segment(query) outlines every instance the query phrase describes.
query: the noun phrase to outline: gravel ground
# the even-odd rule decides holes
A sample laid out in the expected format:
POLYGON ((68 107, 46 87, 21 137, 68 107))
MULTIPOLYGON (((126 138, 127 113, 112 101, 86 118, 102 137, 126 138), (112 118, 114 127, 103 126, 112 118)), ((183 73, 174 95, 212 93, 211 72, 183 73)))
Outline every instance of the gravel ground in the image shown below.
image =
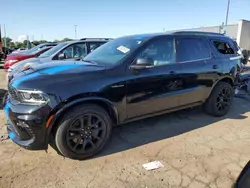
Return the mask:
MULTIPOLYGON (((229 188, 233 183, 244 166, 250 158, 250 123, 249 119, 250 113, 250 99, 235 98, 232 109, 227 116, 220 118, 211 117, 203 113, 200 108, 173 113, 128 124, 115 128, 111 139, 108 145, 101 154, 89 160, 81 161, 66 159, 59 155, 50 147, 47 154, 45 151, 31 151, 25 150, 17 146, 9 140, 0 141, 0 188, 5 188, 9 187, 14 188, 82 188, 99 187, 106 188, 110 187, 115 188, 121 188, 125 187, 130 188, 160 188, 164 187, 179 188, 229 188), (142 168, 142 164, 155 160, 160 160, 165 167, 152 171, 147 171, 142 168)), ((3 110, 0 110, 0 134, 5 134, 5 119, 3 110)), ((0 69, 0 96, 5 88, 5 73, 0 69)))

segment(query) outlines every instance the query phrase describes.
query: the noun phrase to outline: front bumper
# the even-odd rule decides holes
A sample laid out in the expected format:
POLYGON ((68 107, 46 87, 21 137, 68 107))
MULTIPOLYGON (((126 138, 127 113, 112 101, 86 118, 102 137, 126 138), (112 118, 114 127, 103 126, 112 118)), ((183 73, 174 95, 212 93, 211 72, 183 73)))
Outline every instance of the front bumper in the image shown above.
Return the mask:
POLYGON ((20 146, 32 150, 43 150, 48 148, 47 137, 47 133, 46 122, 49 116, 51 110, 49 106, 36 106, 17 104, 12 104, 7 96, 4 102, 4 109, 7 119, 7 126, 8 134, 11 140, 20 146))

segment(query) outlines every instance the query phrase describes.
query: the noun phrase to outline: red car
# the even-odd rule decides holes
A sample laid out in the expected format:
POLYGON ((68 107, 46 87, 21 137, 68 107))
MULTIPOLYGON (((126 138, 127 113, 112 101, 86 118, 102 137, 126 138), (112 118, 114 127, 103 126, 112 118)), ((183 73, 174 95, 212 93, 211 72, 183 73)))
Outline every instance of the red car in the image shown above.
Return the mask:
POLYGON ((26 59, 37 57, 41 54, 53 47, 54 46, 49 46, 35 50, 28 51, 25 53, 15 53, 9 54, 6 58, 4 62, 4 69, 6 73, 8 69, 8 68, 18 62, 26 59))

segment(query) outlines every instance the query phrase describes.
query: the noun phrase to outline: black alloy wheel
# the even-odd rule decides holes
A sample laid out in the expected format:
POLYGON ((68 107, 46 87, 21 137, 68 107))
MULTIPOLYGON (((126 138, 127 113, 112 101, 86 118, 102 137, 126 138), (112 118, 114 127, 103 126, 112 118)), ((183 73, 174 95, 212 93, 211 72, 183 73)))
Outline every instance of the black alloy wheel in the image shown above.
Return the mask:
POLYGON ((232 86, 229 83, 225 82, 219 82, 214 88, 206 101, 204 105, 204 108, 205 112, 211 115, 216 116, 222 116, 226 114, 229 110, 231 106, 234 94, 232 86))
POLYGON ((77 153, 85 153, 95 149, 96 148, 100 146, 107 132, 104 120, 97 114, 91 113, 89 113, 75 118, 69 127, 69 128, 66 135, 68 147, 73 151, 77 153))
POLYGON ((108 113, 101 107, 97 105, 93 104, 81 104, 70 109, 63 114, 63 117, 57 125, 58 127, 55 134, 55 141, 56 147, 60 153, 64 156, 69 158, 82 160, 93 156, 100 152, 107 142, 110 137, 112 130, 112 122, 110 117, 108 113))
POLYGON ((219 92, 217 98, 217 102, 216 106, 218 111, 222 111, 226 109, 227 107, 231 105, 231 101, 233 99, 231 99, 232 97, 230 88, 225 87, 227 88, 222 88, 219 92))

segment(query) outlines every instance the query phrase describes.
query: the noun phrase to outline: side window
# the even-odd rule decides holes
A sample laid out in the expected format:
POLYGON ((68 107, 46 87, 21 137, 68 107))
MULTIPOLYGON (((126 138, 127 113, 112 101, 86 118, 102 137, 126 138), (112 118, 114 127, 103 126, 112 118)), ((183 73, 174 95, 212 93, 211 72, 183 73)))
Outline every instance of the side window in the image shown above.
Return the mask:
POLYGON ((159 39, 161 40, 156 40, 151 42, 138 56, 137 58, 149 58, 153 60, 154 64, 154 66, 157 66, 170 64, 175 62, 175 53, 173 39, 159 39))
POLYGON ((213 44, 219 53, 224 54, 234 54, 234 50, 233 49, 227 42, 217 41, 213 41, 213 44))
POLYGON ((210 57, 210 54, 207 48, 206 47, 205 42, 203 39, 191 38, 182 38, 180 39, 176 39, 176 46, 177 58, 177 62, 195 61, 196 60, 206 59, 210 57))
POLYGON ((69 59, 73 58, 73 46, 75 45, 71 45, 67 47, 63 50, 60 52, 63 53, 65 55, 65 59, 69 59))
POLYGON ((90 51, 91 52, 103 44, 104 43, 99 43, 95 42, 97 43, 89 43, 89 47, 90 51))
POLYGON ((64 54, 66 59, 81 58, 87 55, 87 52, 85 43, 77 43, 79 44, 74 44, 67 47, 59 53, 63 53, 64 54))
POLYGON ((76 58, 82 58, 86 56, 87 54, 86 44, 84 43, 81 43, 74 45, 74 50, 73 57, 76 58))

